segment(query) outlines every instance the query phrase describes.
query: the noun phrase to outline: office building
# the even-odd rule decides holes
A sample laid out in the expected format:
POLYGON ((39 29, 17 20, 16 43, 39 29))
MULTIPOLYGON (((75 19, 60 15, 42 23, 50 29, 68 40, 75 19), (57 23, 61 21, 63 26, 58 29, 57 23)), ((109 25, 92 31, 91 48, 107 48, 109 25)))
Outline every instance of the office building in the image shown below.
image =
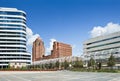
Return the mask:
POLYGON ((9 66, 7 65, 9 65, 14 68, 16 68, 20 66, 20 67, 25 66, 31 63, 31 57, 30 52, 29 54, 26 50, 26 13, 24 11, 16 9, 17 8, 0 8, 0 68, 5 68, 9 66))
POLYGON ((120 32, 114 32, 116 33, 112 33, 108 35, 100 36, 93 38, 90 39, 84 42, 84 46, 83 47, 85 59, 86 61, 90 59, 92 56, 96 61, 96 62, 100 61, 104 63, 107 62, 107 61, 111 54, 113 54, 116 59, 116 61, 117 65, 115 66, 119 65, 120 61, 120 32))
POLYGON ((45 54, 45 50, 44 43, 40 38, 39 36, 33 43, 32 54, 32 59, 33 63, 35 61, 41 60, 45 54))
POLYGON ((32 55, 32 62, 35 63, 33 62, 43 60, 48 59, 46 60, 51 59, 66 57, 72 56, 72 48, 69 44, 65 44, 60 42, 55 41, 53 44, 53 49, 51 50, 51 54, 49 55, 45 55, 45 51, 44 42, 39 38, 38 38, 33 42, 32 55))
POLYGON ((59 42, 56 42, 56 40, 53 44, 53 50, 51 52, 51 56, 54 58, 58 58, 63 57, 72 56, 72 47, 68 44, 63 43, 59 42))

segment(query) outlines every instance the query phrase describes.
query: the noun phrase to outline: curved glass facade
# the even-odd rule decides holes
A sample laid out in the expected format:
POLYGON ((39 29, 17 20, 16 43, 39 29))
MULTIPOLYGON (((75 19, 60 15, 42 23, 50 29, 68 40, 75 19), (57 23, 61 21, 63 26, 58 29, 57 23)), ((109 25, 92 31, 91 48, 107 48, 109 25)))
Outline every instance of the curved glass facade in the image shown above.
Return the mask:
POLYGON ((30 64, 31 60, 31 56, 28 52, 27 54, 26 47, 26 13, 23 11, 12 8, 0 8, 0 67, 7 67, 9 63, 15 62, 22 63, 30 64))

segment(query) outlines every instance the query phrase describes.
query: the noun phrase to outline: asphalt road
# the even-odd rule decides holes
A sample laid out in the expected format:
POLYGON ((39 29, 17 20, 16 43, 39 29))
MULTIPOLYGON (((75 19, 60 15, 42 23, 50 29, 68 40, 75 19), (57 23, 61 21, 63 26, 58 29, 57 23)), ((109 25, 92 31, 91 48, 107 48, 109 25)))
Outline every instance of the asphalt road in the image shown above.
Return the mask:
POLYGON ((120 73, 100 73, 84 72, 75 72, 65 71, 61 71, 45 72, 5 72, 7 71, 3 72, 4 71, 0 72, 0 81, 120 81, 120 73))

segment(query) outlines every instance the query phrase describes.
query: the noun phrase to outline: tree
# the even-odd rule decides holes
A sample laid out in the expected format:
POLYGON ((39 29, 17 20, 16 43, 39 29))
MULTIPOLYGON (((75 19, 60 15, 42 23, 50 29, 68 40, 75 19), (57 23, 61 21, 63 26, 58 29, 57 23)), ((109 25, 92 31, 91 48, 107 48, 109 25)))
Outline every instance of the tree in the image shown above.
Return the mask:
POLYGON ((50 62, 49 65, 49 69, 53 69, 54 68, 54 64, 50 62))
POLYGON ((61 62, 61 69, 64 69, 64 62, 61 62))
POLYGON ((10 69, 11 68, 9 63, 8 65, 8 69, 10 69))
POLYGON ((64 69, 67 69, 69 66, 69 64, 65 59, 64 64, 64 69))
POLYGON ((94 70, 95 64, 95 60, 91 57, 89 61, 88 62, 88 67, 91 67, 89 66, 93 67, 94 70))
POLYGON ((102 65, 101 61, 100 63, 99 61, 97 64, 98 69, 100 70, 102 65))
POLYGON ((57 68, 59 68, 60 63, 58 62, 60 61, 56 61, 55 66, 57 68))
POLYGON ((45 68, 46 70, 49 69, 49 64, 45 63, 45 68))
POLYGON ((113 69, 113 67, 115 64, 115 59, 113 55, 111 54, 112 55, 108 58, 108 62, 107 65, 112 68, 110 69, 113 69))
POLYGON ((83 66, 83 61, 81 59, 79 62, 78 58, 74 63, 73 67, 74 65, 74 68, 82 68, 83 66))
POLYGON ((43 71, 45 68, 45 64, 42 64, 41 66, 43 71))

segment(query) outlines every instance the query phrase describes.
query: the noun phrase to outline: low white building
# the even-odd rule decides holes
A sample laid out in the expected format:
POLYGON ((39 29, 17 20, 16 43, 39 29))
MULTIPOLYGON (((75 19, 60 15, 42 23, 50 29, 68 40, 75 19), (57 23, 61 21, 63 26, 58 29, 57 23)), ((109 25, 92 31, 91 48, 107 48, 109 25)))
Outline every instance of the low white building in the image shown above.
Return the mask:
POLYGON ((50 59, 46 59, 38 61, 33 62, 32 65, 36 65, 49 63, 56 63, 56 61, 59 61, 61 63, 65 61, 66 60, 68 62, 73 62, 77 60, 82 60, 82 58, 81 57, 69 56, 67 57, 58 58, 50 59))
POLYGON ((103 62, 103 63, 107 62, 107 61, 111 54, 113 54, 116 59, 117 65, 120 63, 120 32, 116 32, 108 35, 100 36, 94 38, 88 39, 88 40, 84 42, 83 47, 84 53, 83 51, 84 60, 87 61, 92 57, 98 62, 103 62))

